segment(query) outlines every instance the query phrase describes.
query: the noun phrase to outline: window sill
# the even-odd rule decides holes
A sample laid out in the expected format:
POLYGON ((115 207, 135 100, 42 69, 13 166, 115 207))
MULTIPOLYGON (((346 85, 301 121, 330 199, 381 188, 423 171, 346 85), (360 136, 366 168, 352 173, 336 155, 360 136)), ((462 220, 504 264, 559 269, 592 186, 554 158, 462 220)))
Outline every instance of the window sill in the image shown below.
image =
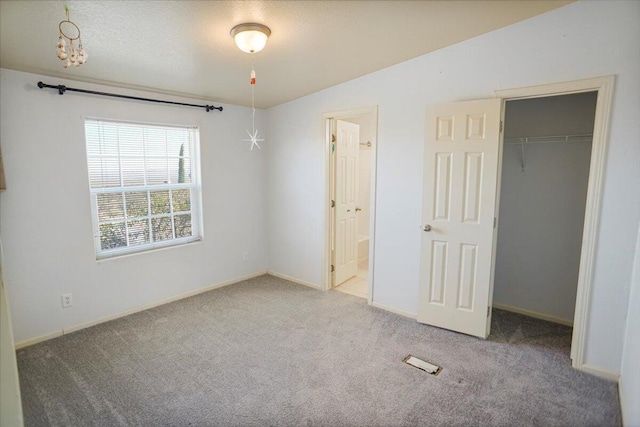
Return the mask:
POLYGON ((203 237, 201 237, 197 240, 175 244, 166 246, 131 252, 120 253, 98 256, 96 258, 96 262, 99 264, 110 261, 129 257, 142 255, 179 248, 187 246, 196 245, 203 243, 203 237))

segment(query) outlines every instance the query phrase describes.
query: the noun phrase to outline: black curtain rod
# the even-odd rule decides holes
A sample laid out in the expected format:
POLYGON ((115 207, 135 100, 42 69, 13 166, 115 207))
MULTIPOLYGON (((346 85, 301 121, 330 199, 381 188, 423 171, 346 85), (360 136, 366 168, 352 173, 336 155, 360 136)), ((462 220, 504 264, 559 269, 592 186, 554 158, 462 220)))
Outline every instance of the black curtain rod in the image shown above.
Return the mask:
POLYGON ((194 107, 201 108, 205 108, 207 112, 214 110, 222 111, 224 107, 220 106, 218 107, 211 105, 201 105, 177 102, 154 99, 125 95, 110 93, 88 90, 68 87, 64 85, 52 85, 46 84, 40 81, 37 85, 40 89, 47 88, 58 89, 59 95, 63 95, 66 91, 71 91, 103 96, 108 96, 112 97, 159 103, 194 107))

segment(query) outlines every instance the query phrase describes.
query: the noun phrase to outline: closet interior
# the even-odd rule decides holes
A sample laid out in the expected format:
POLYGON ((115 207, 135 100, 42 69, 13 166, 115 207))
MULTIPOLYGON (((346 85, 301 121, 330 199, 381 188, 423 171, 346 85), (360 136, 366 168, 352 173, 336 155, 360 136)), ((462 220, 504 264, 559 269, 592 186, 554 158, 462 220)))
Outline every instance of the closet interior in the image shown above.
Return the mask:
POLYGON ((572 326, 574 314, 589 174, 597 91, 565 95, 507 101, 504 121, 505 129, 502 162, 493 306, 499 308, 572 326))

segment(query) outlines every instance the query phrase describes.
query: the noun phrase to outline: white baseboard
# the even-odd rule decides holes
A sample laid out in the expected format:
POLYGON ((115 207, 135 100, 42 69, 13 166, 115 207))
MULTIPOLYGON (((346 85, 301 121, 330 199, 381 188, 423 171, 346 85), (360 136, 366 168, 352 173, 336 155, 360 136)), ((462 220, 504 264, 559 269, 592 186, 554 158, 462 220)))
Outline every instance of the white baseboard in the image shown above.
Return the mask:
POLYGON ((493 308, 516 313, 543 320, 564 325, 569 326, 573 326, 573 321, 541 313, 520 308, 494 302, 492 305, 493 308))
POLYGON ((396 314, 413 319, 417 319, 417 314, 409 312, 389 306, 375 302, 371 302, 371 306, 396 314))
MULTIPOLYGON (((622 426, 632 426, 638 420, 630 419, 632 415, 627 412, 632 410, 631 408, 634 404, 634 402, 627 400, 627 396, 624 391, 625 387, 625 380, 624 382, 621 375, 618 383, 619 399, 621 408, 622 420, 622 426)), ((637 405, 636 401, 635 405, 637 405)))
POLYGON ((295 278, 287 275, 270 270, 267 273, 267 274, 289 281, 302 285, 310 287, 319 290, 324 290, 324 288, 320 285, 315 284, 298 279, 295 278))
POLYGON ((582 371, 605 379, 611 381, 618 383, 620 377, 619 373, 614 372, 595 367, 587 364, 583 364, 582 366, 577 368, 577 369, 582 371))
POLYGON ((18 350, 22 348, 26 347, 42 342, 52 339, 57 338, 63 335, 63 330, 59 330, 47 334, 24 340, 15 344, 15 349, 18 350))
POLYGON ((19 342, 15 344, 16 350, 55 338, 90 327, 146 310, 176 301, 236 283, 267 274, 267 270, 210 285, 147 304, 139 306, 114 314, 102 317, 98 319, 72 326, 44 335, 19 342))

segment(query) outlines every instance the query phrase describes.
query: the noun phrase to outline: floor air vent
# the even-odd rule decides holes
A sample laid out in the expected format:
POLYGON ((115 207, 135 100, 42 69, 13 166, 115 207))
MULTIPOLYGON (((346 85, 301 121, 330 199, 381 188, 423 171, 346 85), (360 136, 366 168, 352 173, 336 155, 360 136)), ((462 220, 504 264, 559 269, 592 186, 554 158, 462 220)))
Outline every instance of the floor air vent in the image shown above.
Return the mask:
POLYGON ((431 375, 436 376, 442 371, 442 367, 433 364, 415 357, 411 355, 407 355, 403 360, 403 362, 426 372, 431 375))

